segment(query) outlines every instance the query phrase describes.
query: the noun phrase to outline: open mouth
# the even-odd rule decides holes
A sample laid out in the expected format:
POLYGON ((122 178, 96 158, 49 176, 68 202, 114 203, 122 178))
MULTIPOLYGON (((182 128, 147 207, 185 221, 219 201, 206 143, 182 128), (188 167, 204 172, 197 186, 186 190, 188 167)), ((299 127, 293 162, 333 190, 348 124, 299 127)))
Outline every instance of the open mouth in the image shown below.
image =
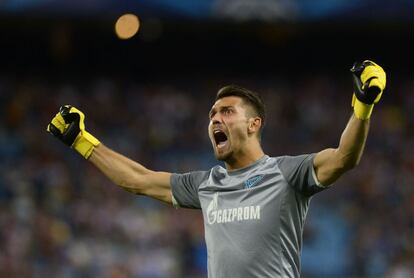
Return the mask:
POLYGON ((225 146, 228 140, 227 136, 224 132, 220 130, 217 130, 213 132, 214 136, 214 137, 216 144, 217 147, 220 148, 225 146))

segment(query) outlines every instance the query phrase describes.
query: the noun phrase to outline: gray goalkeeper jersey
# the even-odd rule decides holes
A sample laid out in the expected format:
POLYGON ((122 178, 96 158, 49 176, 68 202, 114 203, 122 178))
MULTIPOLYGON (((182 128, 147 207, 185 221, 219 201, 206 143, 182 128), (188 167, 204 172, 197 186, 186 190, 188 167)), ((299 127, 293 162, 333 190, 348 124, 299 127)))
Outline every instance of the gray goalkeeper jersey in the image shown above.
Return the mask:
POLYGON ((229 171, 219 165, 208 171, 200 171, 183 174, 172 174, 171 183, 174 203, 181 207, 202 209, 208 257, 208 277, 212 278, 273 277, 300 277, 300 256, 303 227, 311 196, 324 189, 317 181, 313 167, 314 154, 295 156, 271 157, 266 155, 251 165, 239 170, 229 171))

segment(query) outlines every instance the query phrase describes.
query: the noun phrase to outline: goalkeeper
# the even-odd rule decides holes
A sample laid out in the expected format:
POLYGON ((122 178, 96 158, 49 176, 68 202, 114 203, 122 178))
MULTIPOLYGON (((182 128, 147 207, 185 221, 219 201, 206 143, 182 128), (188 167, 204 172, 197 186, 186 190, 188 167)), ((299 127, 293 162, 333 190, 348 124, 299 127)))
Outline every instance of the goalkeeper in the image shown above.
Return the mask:
POLYGON ((263 152, 261 145, 261 133, 266 119, 264 106, 259 96, 246 89, 231 85, 220 89, 210 111, 208 132, 216 158, 224 162, 225 168, 217 166, 205 171, 196 171, 183 174, 176 174, 152 171, 107 147, 85 129, 85 115, 73 106, 63 105, 46 130, 75 150, 97 167, 116 184, 133 193, 148 196, 179 207, 202 209, 208 257, 208 276, 216 278, 243 277, 300 277, 300 256, 303 227, 311 196, 325 189, 347 171, 358 165, 362 155, 368 132, 370 120, 374 105, 380 100, 386 83, 385 71, 378 65, 368 60, 361 63, 355 63, 351 70, 354 84, 354 92, 352 100, 353 113, 341 137, 337 148, 328 148, 316 153, 293 156, 270 157, 263 152))

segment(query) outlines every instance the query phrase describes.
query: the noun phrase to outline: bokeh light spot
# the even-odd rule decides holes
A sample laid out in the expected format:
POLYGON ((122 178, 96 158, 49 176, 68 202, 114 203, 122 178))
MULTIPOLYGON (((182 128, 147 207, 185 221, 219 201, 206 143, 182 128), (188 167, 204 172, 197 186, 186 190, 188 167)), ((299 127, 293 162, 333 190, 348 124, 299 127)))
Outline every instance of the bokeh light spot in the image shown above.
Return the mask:
POLYGON ((134 36, 138 31, 140 26, 140 22, 138 17, 136 15, 132 14, 125 14, 121 16, 120 16, 116 22, 115 27, 115 31, 118 38, 123 39, 128 39, 134 36))

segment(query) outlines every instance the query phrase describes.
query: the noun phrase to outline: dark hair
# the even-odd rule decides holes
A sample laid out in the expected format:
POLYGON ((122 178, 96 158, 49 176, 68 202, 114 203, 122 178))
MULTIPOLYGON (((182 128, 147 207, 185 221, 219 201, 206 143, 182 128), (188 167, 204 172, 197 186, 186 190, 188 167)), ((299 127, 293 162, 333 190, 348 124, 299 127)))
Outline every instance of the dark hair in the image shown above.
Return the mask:
POLYGON ((215 101, 225 97, 232 96, 236 96, 242 98, 243 102, 251 107, 257 116, 261 118, 262 124, 260 129, 259 136, 260 137, 262 131, 265 123, 265 107, 263 102, 260 96, 256 93, 245 88, 235 85, 228 85, 221 88, 217 93, 215 101))

